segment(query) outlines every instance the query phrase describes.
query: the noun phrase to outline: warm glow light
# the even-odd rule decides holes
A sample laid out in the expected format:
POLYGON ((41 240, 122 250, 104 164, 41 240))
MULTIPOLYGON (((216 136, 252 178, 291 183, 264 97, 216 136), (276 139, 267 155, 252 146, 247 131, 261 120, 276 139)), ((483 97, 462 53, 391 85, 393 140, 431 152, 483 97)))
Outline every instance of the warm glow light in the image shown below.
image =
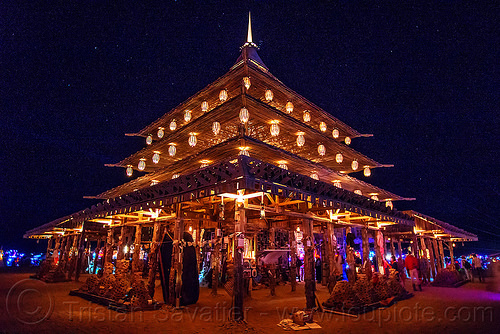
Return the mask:
POLYGON ((145 169, 146 165, 146 159, 142 158, 142 160, 141 158, 138 164, 138 168, 141 172, 142 171, 145 169))
POLYGON ((362 191, 360 190, 354 190, 354 193, 361 196, 362 195, 362 191))
POLYGON ((338 138, 340 134, 338 129, 334 128, 336 129, 333 129, 332 134, 333 138, 337 139, 338 138))
POLYGON ((350 145, 351 143, 351 138, 349 137, 345 137, 345 141, 344 139, 346 145, 350 145))
POLYGON ((194 231, 193 230, 192 226, 189 226, 188 231, 190 232, 194 231))
POLYGON ((250 78, 248 77, 244 77, 243 80, 244 85, 247 90, 250 88, 251 84, 250 78))
POLYGON ((239 153, 238 155, 242 155, 250 157, 249 151, 249 147, 239 147, 240 152, 239 153))
POLYGON ((171 131, 175 131, 177 126, 176 121, 174 120, 172 120, 169 126, 169 127, 171 131))
POLYGON ((299 232, 300 232, 300 226, 297 226, 296 231, 299 232))
POLYGON ((184 113, 184 119, 187 123, 188 122, 191 120, 192 116, 192 112, 189 110, 185 110, 184 113))
POLYGON ((147 145, 151 145, 153 141, 153 138, 151 134, 147 136, 146 139, 146 143, 147 145))
POLYGON ((153 186, 158 184, 160 182, 157 180, 152 180, 150 186, 153 186))
POLYGON ((228 97, 228 93, 226 89, 224 89, 220 91, 219 95, 219 99, 221 102, 225 102, 226 101, 228 97))
POLYGON ((221 129, 221 127, 220 123, 215 121, 216 122, 213 122, 212 126, 212 130, 215 136, 216 134, 216 137, 219 133, 221 129))
POLYGON ((325 132, 327 130, 327 126, 325 122, 320 122, 320 123, 319 127, 322 132, 325 132))
POLYGON ((243 123, 247 123, 249 119, 249 114, 248 110, 244 107, 240 109, 239 117, 241 122, 243 123))
POLYGON ((287 170, 288 170, 287 161, 281 160, 279 162, 278 160, 279 168, 281 168, 287 170))
POLYGON ((339 180, 334 180, 333 182, 334 186, 338 188, 342 188, 341 181, 339 180))
POLYGON ((172 179, 173 179, 177 178, 181 175, 176 173, 172 175, 172 179))
POLYGON ((208 103, 207 101, 203 101, 201 105, 201 109, 203 113, 204 112, 208 111, 208 103))
POLYGON ((175 144, 173 144, 171 143, 168 150, 170 156, 173 156, 171 157, 175 156, 176 152, 176 148, 175 144))
POLYGON ((379 199, 377 195, 373 195, 372 194, 371 199, 374 200, 378 201, 379 199))
POLYGON ((132 165, 128 165, 126 169, 126 175, 130 177, 133 175, 133 169, 132 165))
POLYGON ((310 175, 310 177, 316 180, 319 180, 319 177, 317 173, 316 172, 312 172, 310 175))
POLYGON ((318 146, 317 150, 320 156, 324 156, 326 153, 326 149, 324 145, 322 144, 318 145, 318 146))
POLYGON ((305 142, 304 132, 299 132, 297 135, 297 137, 296 142, 299 147, 300 147, 304 146, 305 142))
POLYGON ((364 170, 363 173, 365 177, 369 177, 371 175, 371 171, 369 167, 370 166, 364 166, 364 170))
POLYGON ((335 157, 336 162, 339 163, 339 164, 343 162, 343 155, 341 153, 337 153, 335 157))
POLYGON ((358 169, 359 168, 359 164, 357 160, 353 160, 351 164, 352 171, 353 169, 354 171, 358 169))
POLYGON ((391 207, 389 208, 393 209, 393 204, 392 200, 387 200, 386 203, 386 207, 391 207))
POLYGON ((208 167, 211 162, 210 160, 204 159, 205 160, 200 160, 201 165, 200 168, 203 168, 208 167))
POLYGON ((159 139, 163 138, 164 134, 164 129, 163 127, 159 127, 158 130, 157 134, 158 138, 161 138, 159 139))
POLYGON ((305 110, 303 114, 303 118, 304 122, 308 122, 312 119, 311 118, 310 114, 308 110, 305 110))
POLYGON ((272 90, 268 89, 265 92, 265 98, 267 102, 271 102, 272 101, 274 96, 272 90))
POLYGON ((278 136, 280 132, 280 130, 279 126, 278 121, 272 121, 271 123, 270 132, 272 136, 278 136))
POLYGON ((293 113, 294 106, 292 102, 288 101, 285 107, 286 107, 286 112, 290 114, 292 111, 293 113))
POLYGON ((157 164, 160 160, 160 152, 158 151, 154 151, 154 153, 152 159, 153 163, 157 164))
POLYGON ((197 142, 196 134, 194 133, 190 133, 190 135, 188 141, 189 145, 192 147, 196 146, 197 142))

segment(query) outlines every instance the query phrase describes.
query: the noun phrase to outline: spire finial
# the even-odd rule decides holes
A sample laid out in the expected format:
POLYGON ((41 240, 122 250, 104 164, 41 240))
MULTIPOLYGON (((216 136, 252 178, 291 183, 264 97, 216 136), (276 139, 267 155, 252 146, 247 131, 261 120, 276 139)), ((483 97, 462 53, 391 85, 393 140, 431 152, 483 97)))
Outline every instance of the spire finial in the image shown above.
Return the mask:
POLYGON ((252 37, 251 20, 251 12, 249 12, 248 21, 248 30, 247 39, 247 43, 252 44, 253 42, 252 37))

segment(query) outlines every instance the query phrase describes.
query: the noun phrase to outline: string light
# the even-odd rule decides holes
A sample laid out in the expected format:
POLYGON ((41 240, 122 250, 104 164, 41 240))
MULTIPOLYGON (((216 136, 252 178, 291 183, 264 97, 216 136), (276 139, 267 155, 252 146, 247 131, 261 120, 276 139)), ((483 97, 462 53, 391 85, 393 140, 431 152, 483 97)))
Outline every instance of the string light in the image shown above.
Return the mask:
POLYGON ((357 160, 353 160, 351 164, 352 171, 353 169, 354 171, 358 169, 359 165, 358 161, 357 160))
POLYGON ((175 144, 171 143, 168 150, 169 155, 173 157, 174 155, 175 157, 176 152, 176 148, 175 144))
POLYGON ((153 138, 151 134, 149 134, 146 138, 146 143, 147 145, 151 145, 153 141, 153 138))
POLYGON ((160 158, 160 152, 158 151, 154 151, 154 153, 152 159, 153 163, 157 164, 158 162, 159 164, 160 158))
POLYGON ((358 195, 362 196, 362 191, 360 190, 354 190, 354 193, 358 195))
POLYGON ((345 141, 344 139, 346 145, 350 145, 351 143, 351 138, 349 137, 345 137, 345 141))
POLYGON ((200 161, 201 165, 200 168, 203 168, 208 167, 211 161, 206 159, 200 161))
POLYGON ((177 127, 177 125, 175 119, 171 121, 169 127, 171 131, 175 131, 177 127))
POLYGON ((216 122, 213 122, 212 126, 212 130, 215 136, 216 134, 216 137, 219 133, 221 129, 221 126, 219 122, 215 121, 216 122))
POLYGON ((305 142, 304 132, 299 132, 297 135, 297 137, 296 142, 299 147, 300 147, 304 146, 305 142))
POLYGON ((250 88, 251 84, 250 78, 248 77, 244 77, 243 80, 244 85, 247 90, 250 88))
POLYGON ((278 161, 278 165, 279 163, 278 167, 283 169, 288 170, 287 162, 285 161, 278 161))
POLYGON ((285 107, 286 107, 286 112, 290 114, 291 113, 293 112, 294 106, 292 102, 288 101, 285 107))
POLYGON ((305 123, 306 121, 306 123, 310 121, 311 119, 311 118, 310 114, 308 110, 305 110, 303 113, 303 119, 305 123))
POLYGON ((265 92, 265 98, 267 102, 271 102, 272 101, 274 96, 272 90, 268 89, 265 92))
POLYGON ((319 127, 322 132, 326 132, 327 128, 327 126, 325 122, 320 122, 320 123, 319 127))
POLYGON ((334 186, 338 188, 342 188, 341 181, 339 180, 334 180, 333 182, 334 186))
POLYGON ((275 120, 271 122, 270 132, 272 136, 278 136, 280 132, 279 124, 277 123, 280 122, 275 120))
POLYGON ((319 180, 319 177, 317 173, 316 172, 312 172, 310 175, 311 178, 317 180, 319 180))
POLYGON ((340 134, 338 129, 336 128, 332 130, 332 134, 333 138, 337 139, 338 138, 340 134))
POLYGON ((150 184, 150 186, 153 186, 158 184, 160 182, 157 180, 152 180, 150 184))
POLYGON ((318 146, 317 150, 320 156, 324 156, 326 153, 326 149, 324 145, 322 144, 318 145, 318 146))
POLYGON ((370 166, 365 166, 364 169, 363 173, 365 177, 369 177, 371 175, 371 171, 369 167, 370 166))
POLYGON ((239 147, 240 152, 239 153, 238 155, 242 156, 241 155, 245 156, 250 157, 249 151, 249 147, 239 147))
POLYGON ((158 130, 157 134, 158 138, 161 138, 159 139, 163 138, 164 134, 164 129, 163 127, 159 127, 158 130))
POLYGON ((196 134, 194 133, 190 133, 190 135, 188 141, 189 145, 192 147, 196 146, 197 142, 196 134))
POLYGON ((249 114, 248 110, 244 107, 240 109, 239 117, 241 122, 243 123, 247 123, 249 119, 249 114))
POLYGON ((207 101, 203 101, 201 105, 201 109, 203 113, 204 112, 208 111, 208 103, 207 101))
POLYGON ((335 157, 337 163, 339 163, 339 164, 343 162, 343 155, 341 153, 337 153, 335 157))
POLYGON ((221 102, 225 102, 226 101, 228 97, 228 93, 226 89, 224 89, 220 91, 219 95, 219 99, 221 102))
POLYGON ((138 164, 138 168, 141 172, 142 171, 145 169, 146 165, 146 159, 142 158, 141 158, 138 164))
POLYGON ((131 177, 133 174, 133 169, 132 165, 127 165, 126 171, 126 175, 129 177, 131 177))
POLYGON ((187 123, 188 122, 191 120, 192 114, 190 110, 185 110, 184 115, 184 119, 187 123))
POLYGON ((390 207, 388 208, 393 209, 393 204, 392 200, 387 200, 386 203, 386 207, 390 207))
POLYGON ((172 179, 175 179, 179 177, 181 175, 176 173, 172 175, 172 179))

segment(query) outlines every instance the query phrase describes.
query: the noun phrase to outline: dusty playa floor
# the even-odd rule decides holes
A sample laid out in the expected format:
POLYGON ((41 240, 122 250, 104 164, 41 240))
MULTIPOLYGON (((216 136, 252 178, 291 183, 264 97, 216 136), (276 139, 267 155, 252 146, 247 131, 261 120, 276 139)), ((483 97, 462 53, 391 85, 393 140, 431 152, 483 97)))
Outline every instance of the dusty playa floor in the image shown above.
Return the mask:
MULTIPOLYGON (((291 312, 305 306, 304 288, 303 283, 292 293, 289 285, 279 286, 275 297, 270 297, 268 289, 254 290, 251 297, 245 301, 247 320, 247 325, 239 325, 226 321, 230 310, 231 300, 224 290, 220 288, 218 296, 211 296, 208 289, 202 287, 199 302, 181 310, 173 310, 165 307, 156 311, 132 312, 125 315, 67 294, 72 289, 78 288, 81 284, 73 282, 50 284, 28 279, 29 274, 1 273, 0 278, 0 333, 140 333, 144 332, 181 333, 267 333, 286 332, 276 325, 291 312)), ((472 333, 500 333, 500 294, 486 291, 486 284, 470 283, 456 289, 446 288, 424 287, 424 292, 415 292, 415 297, 398 303, 386 309, 381 309, 356 317, 352 317, 322 313, 315 313, 315 319, 322 328, 307 331, 317 333, 472 333)), ((326 288, 319 285, 317 294, 321 302, 329 298, 326 288)), ((157 299, 161 299, 161 289, 157 287, 157 299)))

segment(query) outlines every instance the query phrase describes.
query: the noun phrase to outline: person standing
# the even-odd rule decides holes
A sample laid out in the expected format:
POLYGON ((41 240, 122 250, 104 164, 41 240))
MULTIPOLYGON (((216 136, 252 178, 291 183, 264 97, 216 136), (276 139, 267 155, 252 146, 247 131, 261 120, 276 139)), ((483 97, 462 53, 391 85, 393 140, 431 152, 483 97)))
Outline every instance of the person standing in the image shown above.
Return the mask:
POLYGON ((476 255, 478 254, 473 254, 472 264, 473 270, 473 272, 476 272, 479 279, 479 282, 484 282, 483 272, 482 263, 481 259, 476 255))
POLYGON ((410 275, 413 288, 414 291, 418 291, 417 290, 416 286, 418 285, 419 290, 422 291, 421 285, 419 281, 419 277, 418 272, 419 264, 417 258, 410 253, 406 256, 405 263, 406 268, 410 275))
POLYGON ((467 280, 471 280, 472 282, 472 276, 470 270, 471 272, 472 267, 471 265, 463 255, 461 257, 461 266, 465 273, 465 276, 467 280))
POLYGON ((404 289, 405 287, 406 289, 405 284, 407 276, 405 270, 405 263, 401 255, 398 259, 397 266, 401 283, 404 289))

